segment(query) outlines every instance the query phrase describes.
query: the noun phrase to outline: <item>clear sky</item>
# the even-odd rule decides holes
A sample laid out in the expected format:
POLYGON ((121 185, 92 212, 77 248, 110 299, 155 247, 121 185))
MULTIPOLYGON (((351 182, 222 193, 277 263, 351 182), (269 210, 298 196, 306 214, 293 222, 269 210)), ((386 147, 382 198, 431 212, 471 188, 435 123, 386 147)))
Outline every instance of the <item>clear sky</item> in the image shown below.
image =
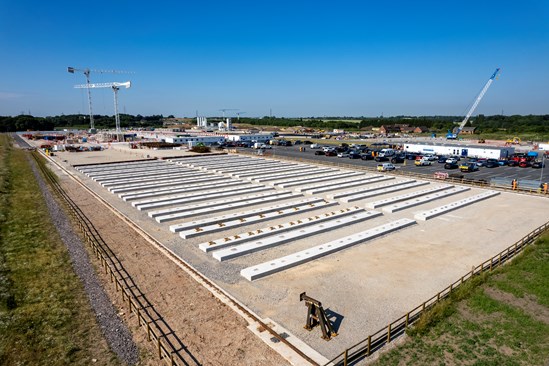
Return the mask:
MULTIPOLYGON (((74 1, 0 0, 0 115, 17 115, 22 112, 40 116, 88 112, 86 93, 72 86, 86 82, 84 74, 67 74, 67 66, 96 69, 130 70, 135 74, 91 74, 91 82, 132 81, 132 88, 119 91, 120 112, 145 115, 158 114, 181 116, 219 116, 221 108, 235 108, 249 117, 270 115, 289 117, 328 116, 464 115, 496 67, 502 67, 501 76, 492 85, 475 114, 549 114, 549 0, 497 1, 366 1, 285 1, 132 1, 122 0, 74 1)), ((92 90, 94 113, 112 115, 114 111, 111 89, 92 90)))

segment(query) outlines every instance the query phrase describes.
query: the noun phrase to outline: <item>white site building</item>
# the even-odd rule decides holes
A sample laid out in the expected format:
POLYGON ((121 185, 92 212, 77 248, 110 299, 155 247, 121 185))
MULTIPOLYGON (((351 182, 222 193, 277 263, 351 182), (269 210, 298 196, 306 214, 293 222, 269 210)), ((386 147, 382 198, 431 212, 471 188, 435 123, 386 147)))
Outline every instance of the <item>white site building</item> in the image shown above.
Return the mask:
POLYGON ((428 143, 403 143, 403 150, 407 152, 426 154, 443 155, 453 155, 465 157, 486 158, 504 159, 509 157, 515 153, 515 147, 486 146, 454 144, 440 143, 442 144, 428 143))

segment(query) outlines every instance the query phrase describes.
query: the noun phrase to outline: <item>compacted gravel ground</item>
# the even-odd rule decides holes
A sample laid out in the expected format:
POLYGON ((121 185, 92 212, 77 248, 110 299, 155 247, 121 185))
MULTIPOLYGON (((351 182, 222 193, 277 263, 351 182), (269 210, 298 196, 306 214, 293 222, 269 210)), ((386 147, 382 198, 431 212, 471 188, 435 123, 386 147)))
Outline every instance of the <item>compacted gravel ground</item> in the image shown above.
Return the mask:
POLYGON ((35 163, 29 156, 29 160, 34 174, 45 198, 50 216, 60 235, 63 242, 67 248, 76 274, 78 275, 83 284, 91 305, 105 338, 113 352, 115 352, 121 360, 131 365, 136 364, 139 360, 139 355, 137 345, 133 342, 131 333, 125 324, 118 316, 116 311, 97 277, 92 264, 86 251, 83 243, 73 230, 72 226, 63 210, 53 197, 37 168, 35 163))

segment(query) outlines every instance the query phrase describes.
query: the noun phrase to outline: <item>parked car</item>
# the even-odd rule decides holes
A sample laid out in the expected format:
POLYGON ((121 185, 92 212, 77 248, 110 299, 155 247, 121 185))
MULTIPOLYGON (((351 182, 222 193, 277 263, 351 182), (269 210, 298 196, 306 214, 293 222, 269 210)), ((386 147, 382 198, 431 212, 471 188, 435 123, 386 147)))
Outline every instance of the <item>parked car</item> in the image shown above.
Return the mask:
POLYGON ((538 169, 543 168, 545 167, 545 163, 541 161, 534 161, 531 165, 532 168, 538 169))
POLYGON ((457 169, 459 167, 457 163, 458 162, 446 162, 444 166, 444 169, 457 169))
POLYGON ((325 152, 321 150, 316 150, 314 154, 317 155, 325 155, 325 152))
POLYGON ((397 155, 391 158, 390 162, 394 164, 399 163, 403 163, 405 159, 405 155, 401 154, 399 155, 397 155))
POLYGON ((349 151, 349 159, 357 159, 361 158, 361 156, 359 152, 355 151, 351 151, 350 153, 349 151))
POLYGON ((477 163, 476 161, 477 166, 481 167, 485 165, 487 160, 488 159, 482 158, 477 159, 477 163))
POLYGON ((458 160, 454 157, 449 157, 451 158, 446 159, 445 163, 450 164, 455 164, 457 165, 458 160))
POLYGON ((377 162, 380 162, 389 161, 389 157, 385 157, 385 156, 378 155, 374 160, 377 162))
POLYGON ((489 158, 491 159, 487 159, 484 165, 487 168, 492 168, 499 167, 499 163, 497 159, 489 158))
POLYGON ((460 171, 463 172, 471 172, 479 170, 479 167, 473 162, 468 162, 466 163, 462 163, 459 167, 460 171))
POLYGON ((425 157, 421 159, 415 161, 415 165, 418 166, 425 166, 430 165, 433 163, 425 157))
POLYGON ((509 160, 507 164, 510 167, 515 167, 519 165, 519 162, 515 160, 509 160))
POLYGON ((319 149, 320 147, 320 145, 316 143, 312 143, 314 144, 310 144, 310 148, 313 149, 319 149))
POLYGON ((349 157, 349 152, 345 152, 347 151, 343 152, 339 152, 337 155, 338 158, 344 158, 349 157))
POLYGON ((431 154, 427 154, 423 156, 425 157, 424 158, 430 161, 436 161, 437 159, 437 157, 435 155, 431 154))
POLYGON ((530 161, 526 160, 523 160, 519 162, 519 167, 523 168, 530 167, 532 165, 530 161))
POLYGON ((374 160, 374 156, 370 153, 364 153, 360 155, 360 158, 363 160, 374 160))
POLYGON ((439 156, 438 161, 438 163, 446 163, 446 160, 449 158, 445 156, 439 156))
POLYGON ((397 168, 391 163, 382 163, 377 165, 377 170, 380 171, 389 171, 394 170, 397 168))
POLYGON ((406 155, 406 159, 411 160, 415 160, 417 156, 417 154, 413 153, 407 153, 406 155))
POLYGON ((337 156, 337 151, 336 153, 335 149, 331 149, 326 151, 325 152, 325 156, 337 156))

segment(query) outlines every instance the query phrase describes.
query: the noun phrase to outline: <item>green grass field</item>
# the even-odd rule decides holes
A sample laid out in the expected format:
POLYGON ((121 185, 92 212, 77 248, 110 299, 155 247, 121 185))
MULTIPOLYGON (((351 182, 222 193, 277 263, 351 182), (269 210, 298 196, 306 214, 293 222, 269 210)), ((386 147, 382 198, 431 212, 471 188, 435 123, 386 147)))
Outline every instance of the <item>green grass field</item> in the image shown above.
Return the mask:
POLYGON ((9 136, 0 133, 0 365, 58 365, 73 364, 78 365, 91 364, 94 358, 98 364, 119 365, 116 356, 109 350, 97 324, 80 281, 74 273, 67 253, 50 219, 40 190, 30 168, 26 152, 9 146, 9 136))
POLYGON ((549 364, 549 234, 546 234, 520 256, 508 264, 490 274, 486 274, 449 301, 438 307, 421 322, 403 345, 381 356, 375 365, 536 365, 545 366, 549 364))

